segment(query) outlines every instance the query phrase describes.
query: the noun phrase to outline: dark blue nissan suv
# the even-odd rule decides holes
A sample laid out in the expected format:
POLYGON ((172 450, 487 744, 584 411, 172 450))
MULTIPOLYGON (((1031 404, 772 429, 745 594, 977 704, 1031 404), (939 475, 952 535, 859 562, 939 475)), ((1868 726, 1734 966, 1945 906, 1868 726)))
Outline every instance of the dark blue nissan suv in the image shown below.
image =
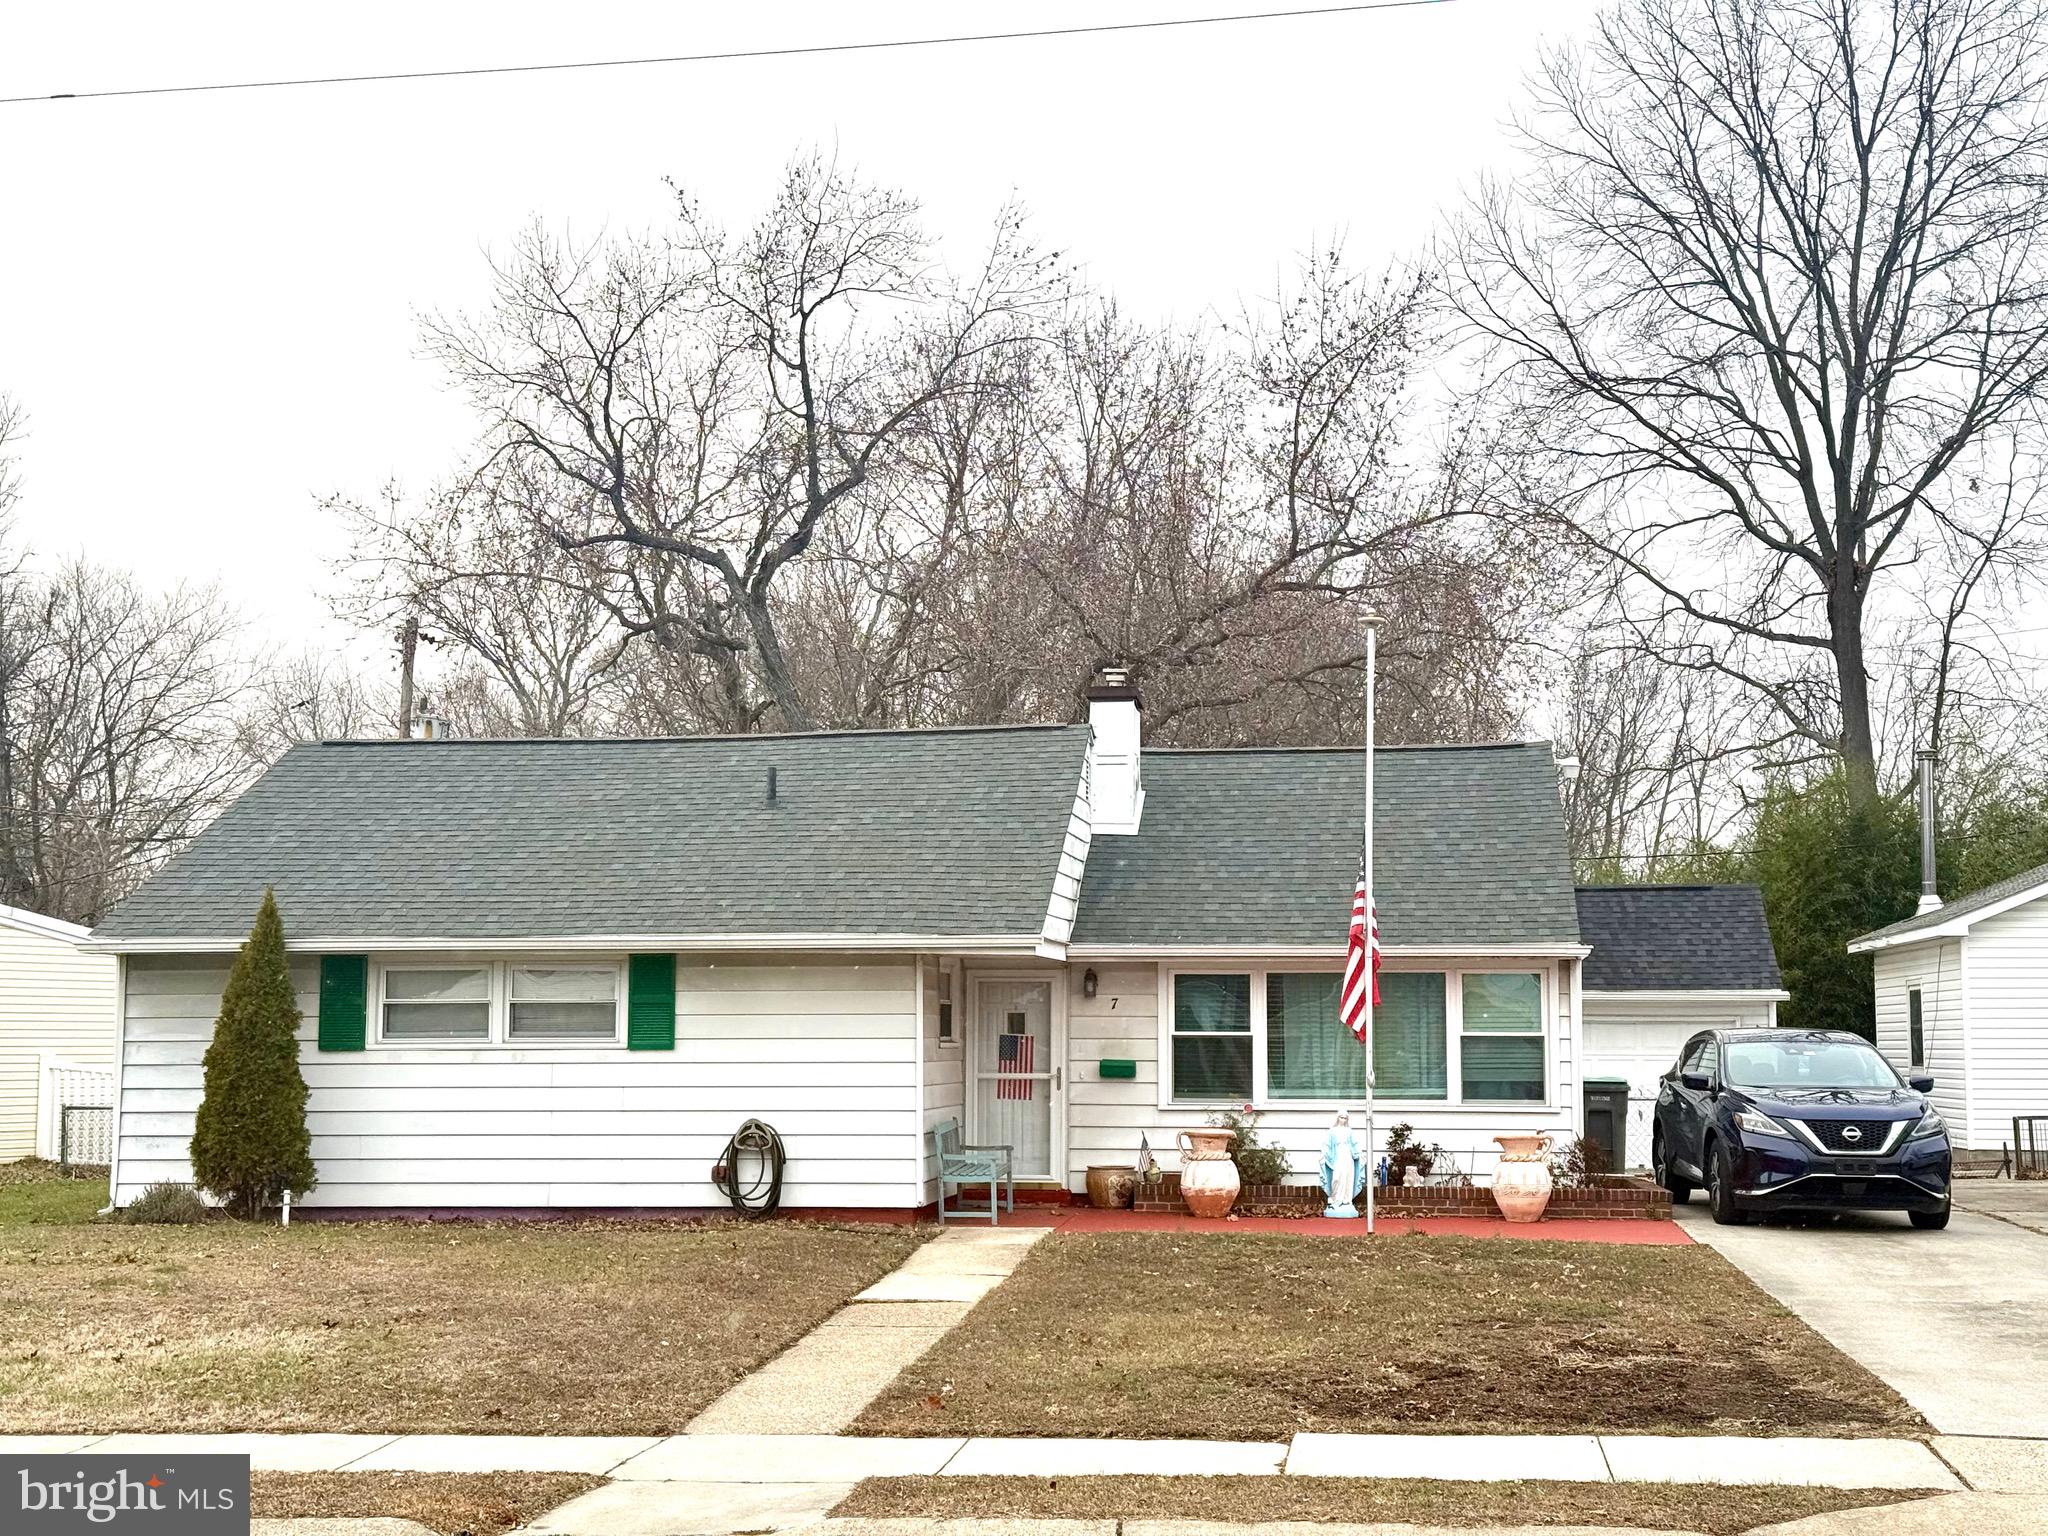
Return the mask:
POLYGON ((1922 1075, 1903 1083, 1886 1059, 1861 1037, 1843 1032, 1719 1028, 1688 1039, 1674 1067, 1663 1076, 1655 1111, 1652 1160, 1657 1180, 1680 1203, 1704 1187, 1715 1223, 1740 1224, 1752 1213, 1799 1212, 1906 1211, 1916 1228, 1945 1228, 1950 1216, 1951 1148, 1944 1121, 1926 1097, 1935 1081, 1922 1075))

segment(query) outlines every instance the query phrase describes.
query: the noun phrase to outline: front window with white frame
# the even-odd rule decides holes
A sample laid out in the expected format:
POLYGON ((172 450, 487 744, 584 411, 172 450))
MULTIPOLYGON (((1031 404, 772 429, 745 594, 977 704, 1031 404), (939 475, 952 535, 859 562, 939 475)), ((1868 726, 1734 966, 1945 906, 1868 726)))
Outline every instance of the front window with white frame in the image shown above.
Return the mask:
MULTIPOLYGON (((1339 973, 1333 969, 1207 967, 1163 972, 1162 1002, 1167 1018, 1162 1098, 1167 1103, 1351 1104, 1365 1097, 1365 1054, 1342 1021, 1338 1006, 1339 973)), ((1550 978, 1548 970, 1473 970, 1382 970, 1374 1019, 1374 1061, 1376 1094, 1386 1100, 1422 1103, 1542 1103, 1548 1098, 1547 1054, 1550 978)))
POLYGON ((433 962, 391 961, 378 966, 378 1042, 394 1046, 557 1045, 614 1045, 622 1042, 622 966, 616 962, 433 962))

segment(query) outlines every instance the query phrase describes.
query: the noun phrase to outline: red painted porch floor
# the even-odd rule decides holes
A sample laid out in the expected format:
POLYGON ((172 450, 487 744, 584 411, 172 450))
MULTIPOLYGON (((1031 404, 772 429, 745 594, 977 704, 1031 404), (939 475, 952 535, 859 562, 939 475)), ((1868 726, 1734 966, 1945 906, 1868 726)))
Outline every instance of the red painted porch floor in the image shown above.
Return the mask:
MULTIPOLYGON (((1078 1206, 1044 1205, 1020 1201, 1014 1213, 1003 1213, 1002 1226, 1049 1227, 1060 1233, 1136 1232, 1289 1233, 1299 1236, 1367 1237, 1363 1216, 1355 1220, 1312 1217, 1239 1216, 1220 1220, 1198 1218, 1182 1213, 1145 1213, 1078 1206)), ((1689 1246, 1693 1241, 1676 1222, 1660 1220, 1558 1219, 1529 1224, 1479 1217, 1377 1218, 1377 1235, 1419 1234, 1662 1246, 1689 1246)), ((968 1226, 977 1223, 971 1214, 951 1216, 948 1226, 968 1226)))

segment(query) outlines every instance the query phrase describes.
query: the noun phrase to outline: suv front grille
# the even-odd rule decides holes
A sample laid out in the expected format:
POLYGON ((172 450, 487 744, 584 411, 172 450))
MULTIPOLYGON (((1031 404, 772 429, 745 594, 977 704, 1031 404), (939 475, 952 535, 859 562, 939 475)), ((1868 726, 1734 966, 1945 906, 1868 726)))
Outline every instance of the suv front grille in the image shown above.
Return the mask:
POLYGON ((1831 1152, 1875 1153, 1887 1146, 1897 1122, 1889 1120, 1830 1120, 1803 1120, 1802 1125, 1822 1147, 1831 1152))

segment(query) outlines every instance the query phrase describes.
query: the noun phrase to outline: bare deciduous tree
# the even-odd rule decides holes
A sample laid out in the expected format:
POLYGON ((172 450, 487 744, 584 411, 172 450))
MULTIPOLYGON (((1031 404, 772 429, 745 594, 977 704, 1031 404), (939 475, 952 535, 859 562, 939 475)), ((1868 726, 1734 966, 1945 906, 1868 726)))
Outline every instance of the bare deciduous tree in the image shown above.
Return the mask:
POLYGON ((145 593, 129 577, 79 562, 42 581, 16 575, 0 608, 0 650, 9 674, 7 887, 0 900, 71 920, 92 922, 216 812, 244 782, 248 768, 236 745, 232 715, 243 685, 243 669, 231 652, 237 624, 212 590, 179 588, 159 596, 145 593))
POLYGON ((1463 314, 1489 343, 1494 385, 1563 481, 1547 508, 1582 547, 1619 567, 1655 655, 1735 681, 1787 728, 1844 760, 1855 794, 1876 793, 1879 749, 1872 700, 1873 630, 1887 620, 1890 589, 1966 579, 1941 559, 1946 539, 1971 544, 1986 532, 1979 481, 2008 440, 2032 431, 2035 398, 2048 367, 2043 20, 2037 0, 1620 0, 1583 47, 1552 55, 1536 82, 1538 105, 1522 129, 1532 156, 1527 175, 1480 198, 1457 243, 1454 290, 1463 314))
POLYGON ((972 384, 980 360, 1015 343, 1018 319, 1042 299, 1049 265, 1024 242, 1015 210, 1004 212, 985 262, 963 280, 936 266, 912 202, 811 155, 793 161, 768 213, 743 236, 728 235, 684 197, 677 227, 659 237, 573 248, 534 230, 498 268, 495 306, 485 318, 431 321, 426 344, 487 416, 493 465, 555 484, 543 529, 562 549, 605 562, 628 630, 710 664, 725 682, 725 728, 752 729, 770 708, 788 728, 808 728, 816 718, 792 676, 776 611, 778 578, 811 547, 827 517, 867 485, 879 461, 927 410, 972 384))

